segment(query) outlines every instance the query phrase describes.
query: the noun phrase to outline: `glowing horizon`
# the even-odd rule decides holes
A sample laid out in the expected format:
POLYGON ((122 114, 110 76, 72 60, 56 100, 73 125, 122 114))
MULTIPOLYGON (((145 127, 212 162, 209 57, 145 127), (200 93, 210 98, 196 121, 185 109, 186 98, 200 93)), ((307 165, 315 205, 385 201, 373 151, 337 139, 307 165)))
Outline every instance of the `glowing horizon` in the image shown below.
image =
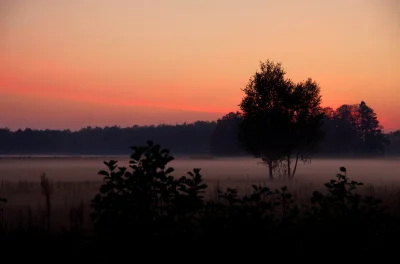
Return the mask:
POLYGON ((18 128, 67 129, 75 130, 87 126, 126 126, 215 120, 228 112, 236 111, 243 95, 242 89, 261 62, 267 59, 282 63, 289 78, 298 81, 311 77, 321 85, 324 106, 335 108, 343 104, 356 104, 364 101, 375 110, 385 130, 400 129, 400 65, 400 24, 394 10, 400 6, 396 0, 338 0, 333 3, 315 0, 297 1, 226 0, 214 1, 154 0, 141 3, 126 1, 69 1, 39 0, 35 1, 5 0, 0 3, 0 116, 0 127, 18 128))

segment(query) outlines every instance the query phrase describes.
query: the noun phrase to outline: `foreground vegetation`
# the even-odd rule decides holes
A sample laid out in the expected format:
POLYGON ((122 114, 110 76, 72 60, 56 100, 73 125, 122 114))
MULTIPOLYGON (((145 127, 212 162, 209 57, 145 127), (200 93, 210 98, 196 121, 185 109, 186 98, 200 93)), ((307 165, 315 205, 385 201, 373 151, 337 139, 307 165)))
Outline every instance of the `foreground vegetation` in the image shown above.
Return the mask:
MULTIPOLYGON (((168 163, 173 160, 168 151, 150 142, 145 146, 133 148, 129 168, 119 167, 116 160, 105 162, 106 168, 98 173, 103 177, 103 182, 94 198, 90 201, 91 211, 86 211, 83 201, 70 209, 67 216, 70 225, 59 228, 60 219, 51 199, 61 187, 51 183, 44 173, 41 177, 41 189, 44 200, 42 214, 38 217, 28 212, 27 216, 19 218, 19 223, 3 221, 3 214, 7 214, 6 210, 2 211, 1 234, 1 248, 3 256, 12 255, 14 259, 41 259, 42 262, 51 261, 50 253, 62 255, 62 260, 85 259, 99 262, 119 258, 126 259, 134 253, 136 257, 145 257, 152 253, 174 248, 175 249, 208 250, 203 255, 221 253, 223 248, 234 250, 238 254, 247 254, 248 250, 261 250, 271 256, 279 256, 290 249, 292 255, 303 256, 318 253, 330 254, 340 248, 344 248, 365 256, 394 252, 400 228, 397 208, 390 208, 381 200, 370 195, 363 195, 357 192, 358 188, 362 183, 348 180, 346 169, 342 167, 336 178, 325 184, 325 192, 314 191, 310 195, 310 201, 306 204, 297 202, 293 193, 286 187, 271 189, 266 186, 252 186, 252 192, 246 195, 238 195, 238 189, 228 188, 223 191, 217 187, 215 199, 205 199, 204 195, 208 187, 203 181, 200 168, 196 168, 183 177, 177 178, 172 176, 174 169, 168 167, 168 163), (89 225, 84 225, 85 211, 91 215, 89 225)), ((0 203, 8 202, 2 199, 0 203)))

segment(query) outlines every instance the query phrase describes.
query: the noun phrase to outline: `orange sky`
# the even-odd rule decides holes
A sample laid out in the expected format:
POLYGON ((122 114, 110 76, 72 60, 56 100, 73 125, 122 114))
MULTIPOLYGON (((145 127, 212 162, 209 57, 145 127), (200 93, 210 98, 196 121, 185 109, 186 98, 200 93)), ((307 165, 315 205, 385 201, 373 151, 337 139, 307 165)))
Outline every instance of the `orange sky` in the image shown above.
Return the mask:
POLYGON ((0 127, 19 128, 65 128, 76 129, 90 125, 95 126, 193 122, 198 119, 214 120, 228 112, 237 110, 243 94, 241 90, 259 66, 259 61, 269 59, 282 63, 290 78, 298 81, 311 77, 321 84, 324 106, 336 107, 344 103, 359 103, 362 99, 376 111, 386 130, 400 129, 400 12, 400 3, 396 0, 340 0, 332 1, 310 0, 194 0, 98 1, 80 0, 0 0, 0 127))

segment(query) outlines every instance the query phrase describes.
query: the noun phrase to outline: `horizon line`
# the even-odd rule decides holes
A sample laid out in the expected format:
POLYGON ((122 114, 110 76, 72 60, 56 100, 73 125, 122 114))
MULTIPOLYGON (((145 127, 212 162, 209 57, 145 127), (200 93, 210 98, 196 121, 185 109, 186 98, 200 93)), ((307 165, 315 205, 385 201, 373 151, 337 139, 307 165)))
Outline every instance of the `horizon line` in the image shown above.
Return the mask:
MULTIPOLYGON (((81 127, 73 130, 74 129, 66 128, 59 129, 43 128, 38 128, 34 129, 27 127, 23 128, 11 129, 7 127, 0 127, 0 130, 8 130, 11 132, 24 131, 29 129, 33 131, 69 131, 73 133, 78 132, 82 130, 90 128, 94 129, 98 128, 102 129, 109 128, 113 128, 126 129, 138 127, 140 128, 147 127, 173 126, 192 125, 199 122, 211 123, 215 123, 219 121, 221 118, 216 119, 218 120, 197 120, 192 122, 188 122, 184 121, 185 122, 166 123, 150 124, 146 124, 140 125, 136 124, 129 126, 123 126, 115 124, 113 125, 97 126, 99 125, 93 126, 89 125, 85 127, 81 127)), ((383 128, 382 131, 385 133, 389 133, 397 131, 400 131, 400 128, 386 129, 383 128)))

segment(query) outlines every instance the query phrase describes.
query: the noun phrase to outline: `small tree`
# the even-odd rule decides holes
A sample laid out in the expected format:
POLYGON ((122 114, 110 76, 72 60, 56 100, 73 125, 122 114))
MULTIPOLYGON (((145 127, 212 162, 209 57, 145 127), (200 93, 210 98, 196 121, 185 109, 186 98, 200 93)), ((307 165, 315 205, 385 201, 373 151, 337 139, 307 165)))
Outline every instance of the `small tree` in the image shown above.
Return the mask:
POLYGON ((296 170, 299 157, 304 161, 309 160, 308 154, 321 138, 322 134, 321 129, 324 111, 320 105, 321 99, 319 85, 310 79, 296 84, 284 77, 286 73, 280 64, 268 60, 264 63, 260 62, 260 71, 250 78, 249 82, 243 90, 245 94, 240 106, 243 113, 242 121, 239 126, 239 140, 244 148, 256 157, 261 159, 269 167, 269 178, 273 179, 273 170, 282 162, 287 164, 287 179, 293 179, 296 170), (291 166, 293 158, 295 162, 293 171, 291 166))

